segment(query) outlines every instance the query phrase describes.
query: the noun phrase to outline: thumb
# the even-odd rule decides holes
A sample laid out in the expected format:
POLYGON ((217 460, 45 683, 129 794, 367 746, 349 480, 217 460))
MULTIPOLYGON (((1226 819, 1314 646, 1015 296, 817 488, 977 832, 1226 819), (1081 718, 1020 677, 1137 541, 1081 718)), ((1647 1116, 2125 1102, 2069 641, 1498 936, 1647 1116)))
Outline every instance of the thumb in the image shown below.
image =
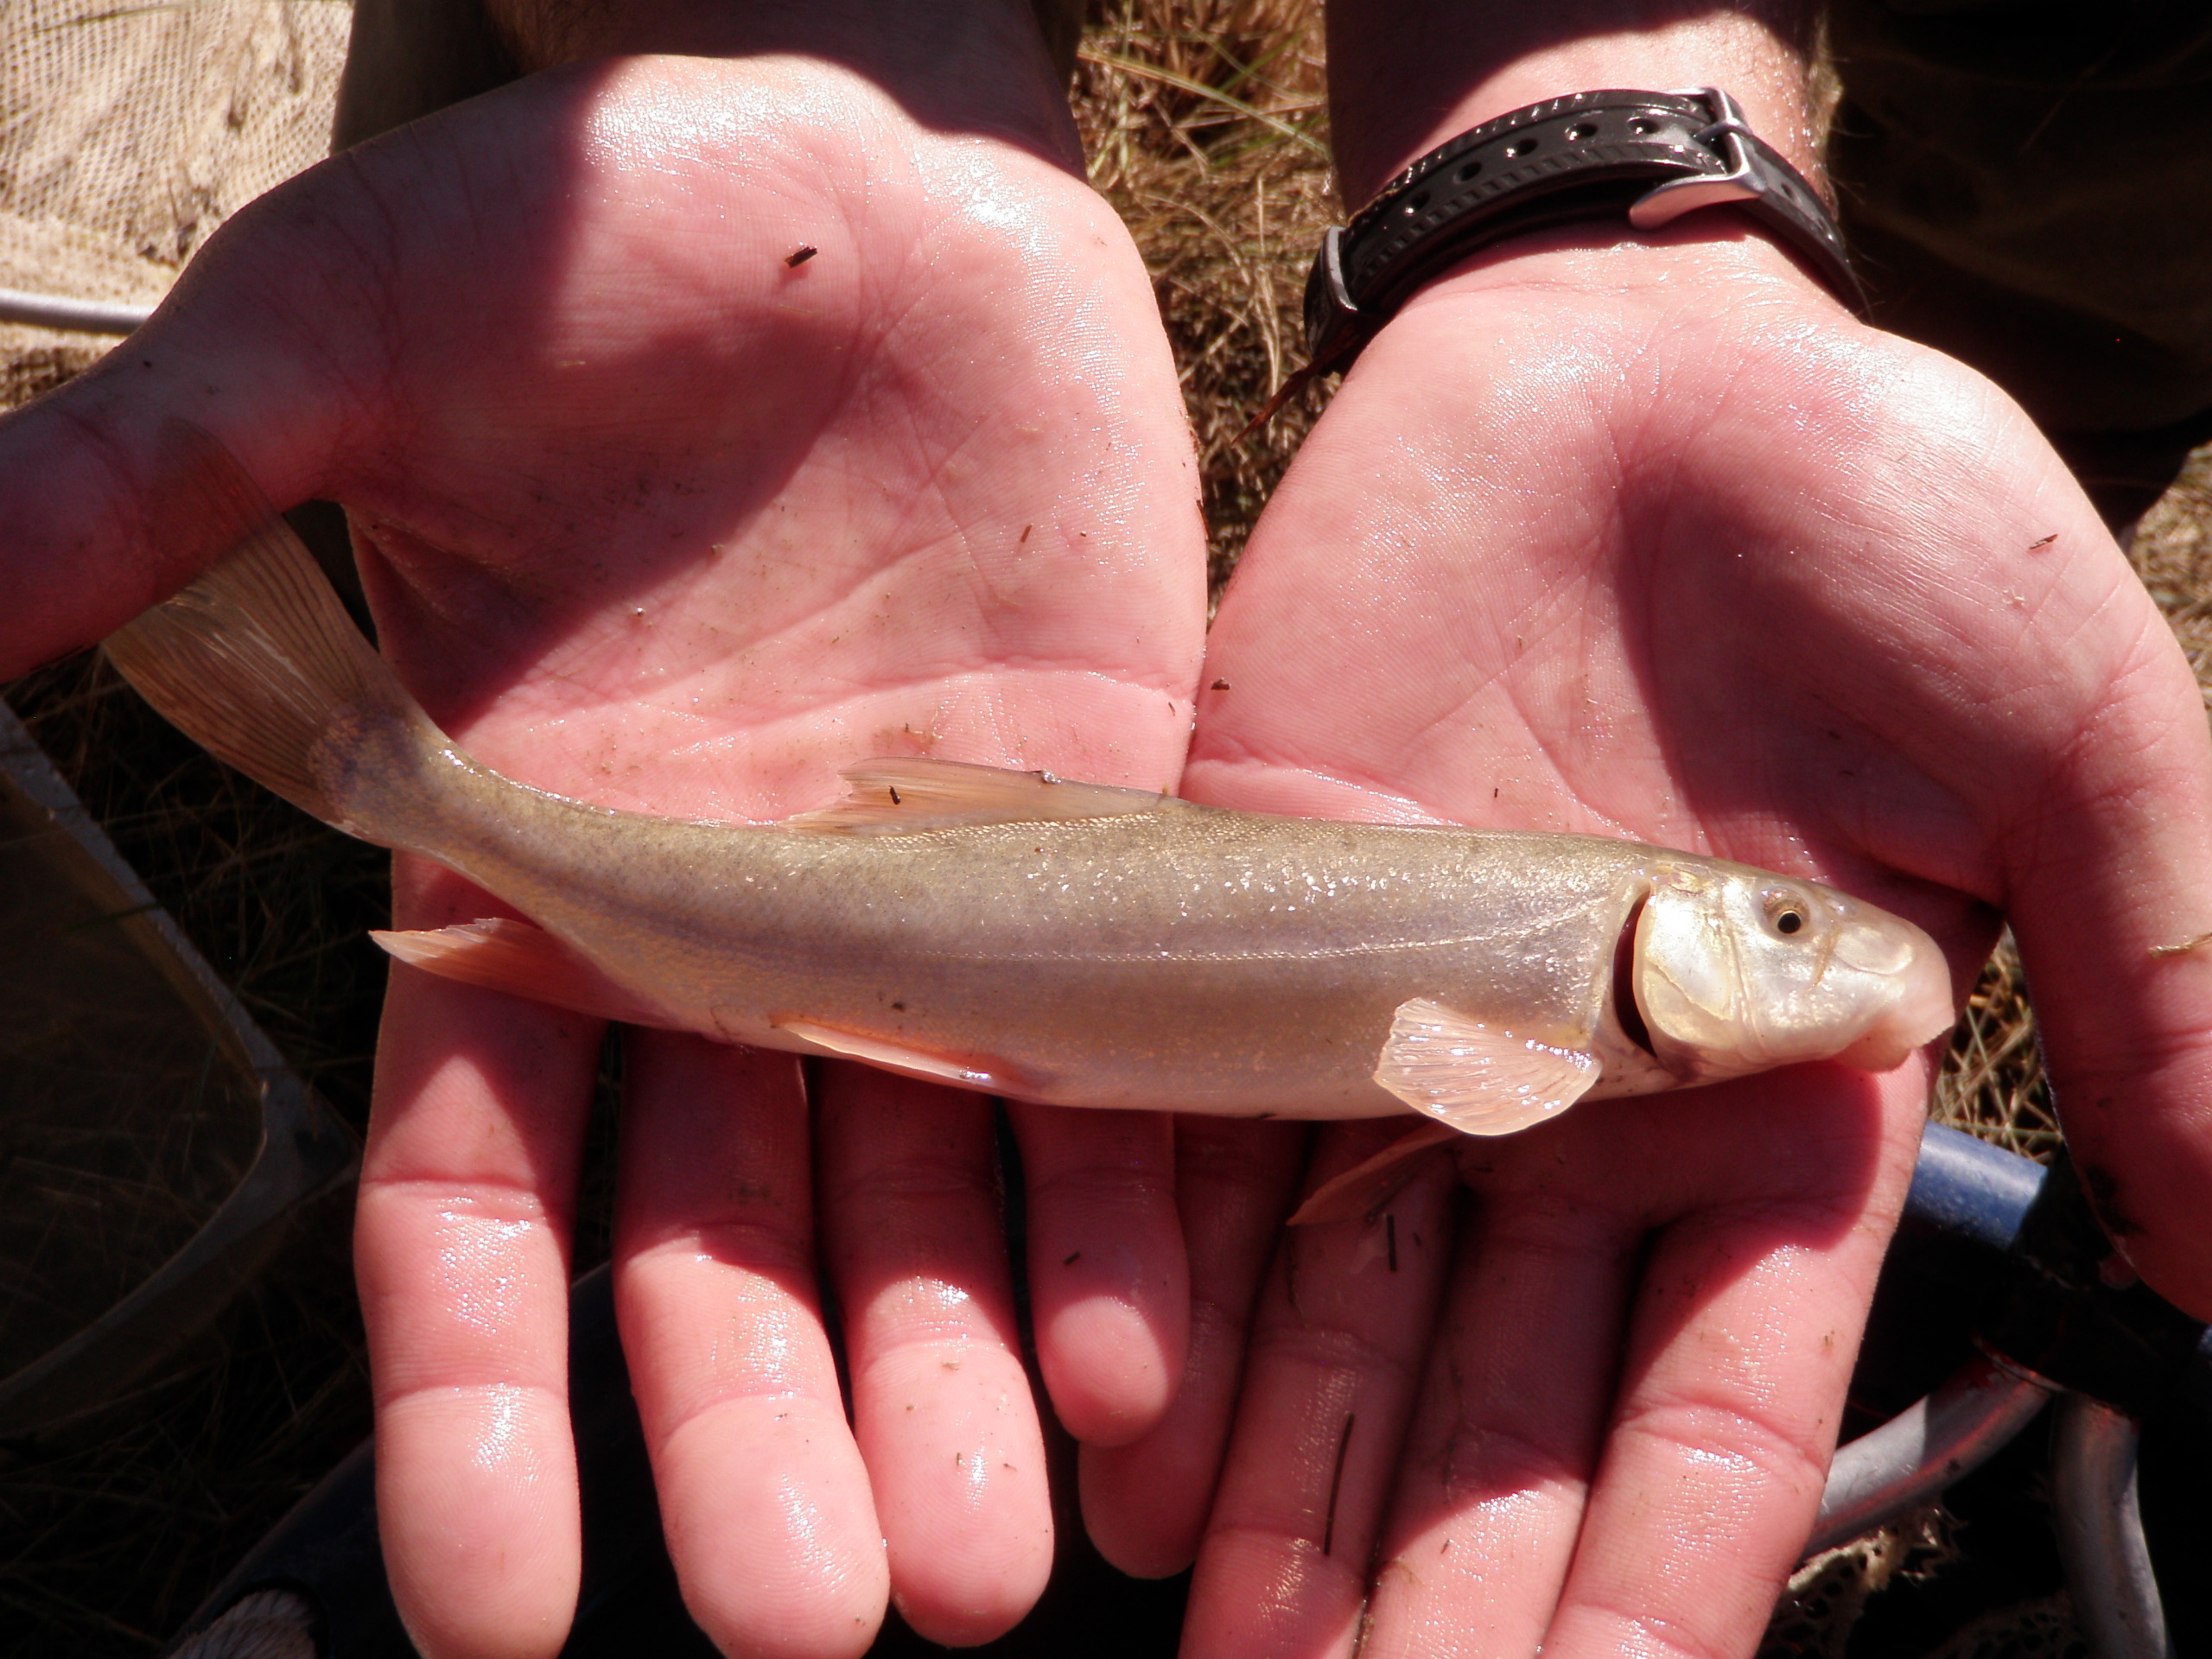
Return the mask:
POLYGON ((181 422, 212 435, 280 507, 295 505, 322 488, 347 412, 341 399, 372 378, 358 372, 377 341, 362 306, 372 276, 335 259, 321 207, 346 180, 342 164, 327 163, 248 207, 212 238, 150 320, 76 379, 0 420, 0 677, 11 676, 95 640, 183 585, 240 536, 234 497, 206 488, 205 471, 221 456, 205 442, 179 442, 181 422))

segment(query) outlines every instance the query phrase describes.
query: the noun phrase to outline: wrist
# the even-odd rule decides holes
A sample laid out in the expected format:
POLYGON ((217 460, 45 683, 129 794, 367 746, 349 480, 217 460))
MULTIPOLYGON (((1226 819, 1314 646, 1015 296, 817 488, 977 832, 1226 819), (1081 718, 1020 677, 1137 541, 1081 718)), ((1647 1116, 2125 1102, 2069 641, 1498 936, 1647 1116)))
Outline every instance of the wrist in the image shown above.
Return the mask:
POLYGON ((1805 306, 1836 322, 1853 321, 1850 308, 1804 264, 1740 217, 1720 212, 1689 215, 1655 233, 1596 223, 1554 227, 1478 252, 1428 283, 1400 309, 1401 317, 1421 312, 1430 304, 1473 294, 1542 293, 1571 308, 1599 303, 1630 307, 1653 315, 1676 311, 1702 316, 1733 314, 1753 299, 1805 306))
POLYGON ((1543 99, 1603 88, 1663 89, 1719 86, 1740 103, 1753 130, 1799 172, 1818 184, 1819 121, 1810 79, 1813 10, 1801 0, 1745 0, 1732 9, 1694 17, 1644 24, 1622 0, 1571 0, 1544 9, 1484 4, 1472 10, 1442 0, 1332 0, 1329 17, 1332 130, 1344 200, 1357 208, 1411 161, 1469 128, 1543 99))
POLYGON ((1411 296, 1482 252, 1557 228, 1592 226, 1650 237, 1686 218, 1723 205, 1791 253, 1855 309, 1865 302, 1834 221, 1814 188, 1750 128, 1739 105, 1725 91, 1598 90, 1544 100, 1456 135, 1412 163, 1345 226, 1325 236, 1306 283, 1304 304, 1310 359, 1295 385, 1315 373, 1343 370, 1411 296))

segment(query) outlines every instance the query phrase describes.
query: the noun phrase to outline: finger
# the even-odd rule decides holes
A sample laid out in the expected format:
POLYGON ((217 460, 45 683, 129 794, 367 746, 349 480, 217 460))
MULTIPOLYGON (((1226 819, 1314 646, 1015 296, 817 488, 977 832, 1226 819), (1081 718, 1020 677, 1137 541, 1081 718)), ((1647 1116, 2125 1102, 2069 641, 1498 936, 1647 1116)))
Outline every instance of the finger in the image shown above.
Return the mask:
MULTIPOLYGON (((2212 1235, 2202 1227, 2202 1194, 2212 1178, 2212 914, 2202 874, 2212 862, 2212 746, 2201 693, 2166 625, 2085 497, 2016 408, 2000 411, 1999 425, 1958 403, 1961 430, 1986 437, 1948 461, 1974 481, 1918 495, 1892 539, 1904 547, 1944 548, 1869 572, 1890 650, 1869 656, 1838 695, 1928 776, 1941 779, 1975 809, 1980 823, 1946 828, 1944 812, 1885 810, 1868 818, 1868 839, 1896 865, 2003 906, 2033 983, 2039 1033, 2069 1141, 2105 1222, 2152 1285, 2198 1313, 2212 1313, 2212 1235)), ((1777 615, 1767 634, 1802 652, 1818 634, 1777 615)), ((1915 387, 1940 400, 1961 378, 1955 365, 1915 387)), ((1854 640, 1830 636, 1842 654, 1854 640)))
POLYGON ((929 1641, 970 1646, 1004 1633, 1033 1605, 1051 1570, 1053 1535, 1042 1437, 1020 1353, 996 1169, 992 1109, 986 1097, 832 1063, 819 1067, 817 1141, 825 1249, 842 1314, 856 1437, 867 1465, 887 1548, 893 1598, 907 1622, 929 1641))
POLYGON ((1255 1303, 1289 1205, 1306 1149, 1305 1126, 1185 1116, 1174 1120, 1177 1201, 1190 1266, 1191 1332, 1183 1377, 1166 1414, 1148 1434, 1124 1446, 1082 1446, 1078 1466, 1082 1510, 1087 1529, 1105 1560, 1135 1577, 1163 1577, 1179 1572, 1194 1559, 1225 1452, 1255 1303))
POLYGON ((1569 1567, 1609 1408, 1636 1258, 1645 1230, 1641 1208, 1565 1201, 1541 1182, 1481 1192, 1461 1230, 1446 1313, 1410 1433, 1374 1591, 1363 1656, 1533 1655, 1540 1646, 1569 1567))
POLYGON ((667 1032, 632 1032, 626 1046, 625 1116, 616 1232, 618 1310, 671 1557, 690 1613, 726 1654, 830 1659, 866 1651, 886 1606, 888 1577, 868 1475, 849 1428, 816 1288, 805 1098, 794 1058, 667 1032))
POLYGON ((1702 1200, 1662 1230, 1649 1255, 1632 1317, 1619 1396, 1566 1585, 1542 1648, 1548 1656, 1637 1652, 1750 1656, 1816 1516, 1852 1367, 1885 1248, 1910 1181, 1927 1082, 1923 1067, 1908 1066, 1879 1078, 1821 1066, 1713 1090, 1716 1104, 1765 1106, 1736 1113, 1729 1134, 1707 1139, 1702 1200))
POLYGON ((2201 695, 2164 624, 2124 569, 2111 604, 2139 612, 2126 657, 2091 665, 2075 705, 2091 712, 2032 798, 2018 800, 2004 846, 2009 916, 2034 988, 2037 1025, 2070 1147, 2101 1217, 2140 1273, 2157 1288, 2200 1317, 2212 1315, 2212 1233, 2202 1226, 2205 1192, 2212 1188, 2212 899, 2203 876, 2212 867, 2212 754, 2201 695))
MULTIPOLYGON (((1260 1300, 1230 1448, 1198 1558, 1181 1650, 1211 1659, 1279 1655, 1310 1659, 1351 1652, 1367 1583, 1366 1571, 1452 1247, 1453 1175, 1440 1166, 1415 1178, 1377 1220, 1292 1229, 1286 1236, 1260 1300)), ((1376 1150, 1405 1128, 1396 1120, 1329 1132, 1307 1179, 1309 1187, 1376 1150)))
POLYGON ((1163 1114, 1065 1109, 1014 1103, 1008 1109, 1020 1147, 1028 1209, 1027 1270, 1039 1364, 1059 1421, 1078 1442, 1123 1444, 1148 1432, 1165 1414, 1183 1374, 1189 1333, 1188 1268, 1175 1205, 1173 1120, 1163 1114))
MULTIPOLYGON (((356 1259, 375 1390, 378 1522, 394 1598, 416 1644, 430 1659, 523 1659, 559 1649, 576 1602, 581 1551, 573 1444, 566 1395, 566 1321, 569 1227, 579 1147, 603 1028, 599 1022, 394 966, 387 995, 357 1218, 356 1259)), ((456 877, 400 869, 395 908, 402 926, 435 926, 495 912, 456 877)))

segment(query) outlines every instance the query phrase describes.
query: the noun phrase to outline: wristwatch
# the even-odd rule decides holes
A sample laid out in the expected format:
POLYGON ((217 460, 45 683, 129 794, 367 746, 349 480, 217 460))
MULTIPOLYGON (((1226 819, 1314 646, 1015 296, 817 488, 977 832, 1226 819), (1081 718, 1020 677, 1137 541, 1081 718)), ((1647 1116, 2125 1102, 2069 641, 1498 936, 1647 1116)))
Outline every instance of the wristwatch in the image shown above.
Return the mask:
POLYGON ((1733 98, 1718 88, 1682 92, 1594 91, 1552 99, 1510 112, 1460 135, 1414 162, 1347 226, 1329 229, 1314 261, 1304 296, 1310 362, 1301 378, 1343 368, 1418 288, 1477 250, 1531 231, 1591 219, 1618 219, 1639 231, 1653 231, 1694 211, 1722 205, 1738 207, 1797 257, 1844 302, 1863 315, 1866 303, 1833 219, 1813 186, 1751 130, 1733 98))

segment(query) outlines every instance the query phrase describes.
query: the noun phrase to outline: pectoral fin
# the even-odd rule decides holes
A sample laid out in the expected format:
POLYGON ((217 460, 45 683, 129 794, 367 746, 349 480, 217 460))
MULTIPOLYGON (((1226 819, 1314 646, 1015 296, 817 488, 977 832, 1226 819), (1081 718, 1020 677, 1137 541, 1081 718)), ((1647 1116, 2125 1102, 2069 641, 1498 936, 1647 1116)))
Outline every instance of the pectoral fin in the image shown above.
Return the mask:
POLYGON ((776 827, 789 831, 863 835, 910 834, 968 824, 1082 819, 1153 811, 1181 804, 1166 793, 1065 780, 1043 771, 1023 772, 918 757, 874 759, 844 768, 840 774, 849 788, 845 798, 828 807, 794 816, 776 827))
POLYGON ((925 1079, 995 1093, 1021 1095, 1034 1092, 1034 1085, 1006 1064, 986 1057, 954 1055, 920 1048, 892 1038, 834 1027, 798 1017, 776 1015, 770 1021, 778 1029, 828 1052, 878 1067, 925 1079))
POLYGON ((620 986, 544 930, 524 920, 491 918, 430 931, 372 931, 371 937, 393 957, 435 975, 619 1022, 669 1027, 669 1015, 620 986))
POLYGON ((1362 1219, 1371 1224, 1421 1170, 1425 1154, 1459 1138, 1458 1130, 1441 1122, 1418 1127, 1348 1170, 1340 1173, 1316 1188, 1288 1218, 1287 1225, 1299 1226, 1362 1219))
POLYGON ((1527 1039, 1425 999, 1413 999, 1399 1006, 1374 1074, 1375 1082, 1415 1109, 1467 1135, 1496 1135, 1517 1132, 1566 1109, 1598 1081, 1601 1063, 1591 1053, 1527 1039))

